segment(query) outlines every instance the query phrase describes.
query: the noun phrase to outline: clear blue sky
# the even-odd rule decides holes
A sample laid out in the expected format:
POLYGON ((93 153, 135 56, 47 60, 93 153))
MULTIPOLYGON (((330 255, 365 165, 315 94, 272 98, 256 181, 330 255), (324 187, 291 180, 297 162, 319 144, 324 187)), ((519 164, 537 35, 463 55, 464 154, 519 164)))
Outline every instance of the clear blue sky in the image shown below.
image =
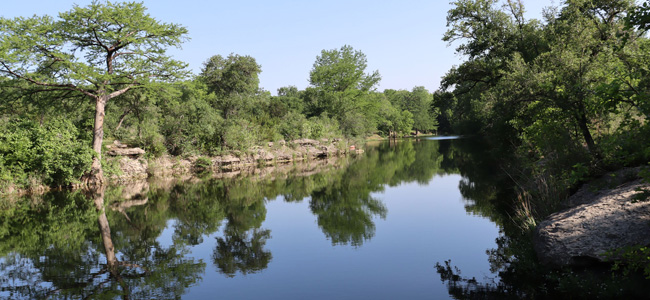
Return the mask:
MULTIPOLYGON (((252 0, 222 1, 174 0, 144 0, 151 16, 162 21, 182 24, 188 28, 191 40, 183 45, 183 49, 170 51, 175 58, 187 62, 195 74, 200 72, 203 62, 213 55, 234 53, 253 56, 261 66, 260 86, 275 94, 278 87, 294 85, 303 90, 308 84, 308 76, 316 57, 324 49, 335 49, 347 44, 366 54, 368 61, 368 73, 378 69, 383 78, 378 89, 411 89, 416 86, 424 86, 431 91, 438 88, 440 79, 449 68, 460 63, 461 59, 441 38, 446 29, 446 13, 451 7, 448 0, 401 0, 397 1, 355 0, 280 0, 276 1, 252 0)), ((3 2, 0 15, 6 18, 47 14, 55 17, 58 12, 70 10, 74 3, 84 7, 91 0, 21 0, 3 2)), ((552 0, 523 0, 530 18, 541 18, 541 8, 553 4, 552 0)))

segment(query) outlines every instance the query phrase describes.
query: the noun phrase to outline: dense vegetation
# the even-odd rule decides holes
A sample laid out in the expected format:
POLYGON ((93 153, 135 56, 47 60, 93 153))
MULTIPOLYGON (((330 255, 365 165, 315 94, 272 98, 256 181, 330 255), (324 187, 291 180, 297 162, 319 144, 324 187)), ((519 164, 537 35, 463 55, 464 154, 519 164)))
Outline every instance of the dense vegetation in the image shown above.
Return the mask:
POLYGON ((432 95, 425 89, 375 91, 381 78, 378 71, 366 73, 367 59, 363 53, 346 45, 339 49, 323 50, 317 57, 309 76, 310 86, 303 91, 291 86, 280 88, 275 97, 260 87, 258 76, 262 70, 253 57, 238 54, 216 55, 207 59, 199 75, 188 74, 184 64, 166 56, 166 48, 179 46, 187 37, 187 31, 182 25, 163 23, 146 14, 146 8, 140 3, 116 3, 95 1, 87 7, 76 7, 55 19, 49 16, 0 20, 0 186, 64 185, 77 181, 86 173, 88 182, 102 181, 102 145, 115 139, 145 149, 149 155, 213 155, 228 151, 243 151, 267 141, 290 140, 299 138, 364 137, 374 134, 387 135, 434 131, 436 111, 431 107, 432 95))
POLYGON ((647 164, 650 159, 650 125, 647 121, 650 111, 649 51, 650 41, 646 35, 650 19, 648 2, 638 6, 634 1, 617 1, 567 0, 558 7, 547 7, 542 20, 524 18, 524 7, 521 1, 508 1, 502 5, 496 0, 453 1, 454 8, 448 12, 448 30, 443 40, 457 44, 456 51, 467 58, 462 64, 451 69, 443 79, 441 90, 435 93, 434 105, 440 108, 439 122, 442 129, 460 133, 477 133, 489 137, 499 153, 513 153, 508 157, 504 156, 504 168, 518 181, 522 200, 521 214, 529 224, 553 211, 570 190, 589 178, 621 167, 647 164))
POLYGON ((505 206, 510 221, 502 222, 506 235, 498 240, 499 248, 490 254, 490 261, 503 279, 497 285, 481 285, 471 278, 462 278, 449 262, 439 262, 437 270, 455 297, 472 299, 543 298, 553 294, 552 290, 561 291, 564 297, 591 297, 616 298, 625 293, 646 295, 641 283, 626 276, 640 270, 649 276, 650 265, 645 247, 627 249, 622 265, 626 266, 624 274, 616 273, 603 276, 569 269, 553 270, 539 264, 531 245, 531 234, 538 221, 561 208, 561 203, 583 183, 620 168, 646 166, 650 161, 650 80, 650 40, 647 36, 650 23, 650 4, 626 0, 565 0, 557 7, 549 7, 544 12, 542 20, 525 19, 522 1, 472 0, 458 0, 447 14, 448 30, 442 39, 456 45, 456 51, 467 59, 449 71, 442 80, 441 89, 434 94, 434 106, 439 109, 439 131, 485 136, 499 160, 498 167, 506 172, 505 177, 515 181, 516 191, 507 201, 493 197, 491 207, 505 206))

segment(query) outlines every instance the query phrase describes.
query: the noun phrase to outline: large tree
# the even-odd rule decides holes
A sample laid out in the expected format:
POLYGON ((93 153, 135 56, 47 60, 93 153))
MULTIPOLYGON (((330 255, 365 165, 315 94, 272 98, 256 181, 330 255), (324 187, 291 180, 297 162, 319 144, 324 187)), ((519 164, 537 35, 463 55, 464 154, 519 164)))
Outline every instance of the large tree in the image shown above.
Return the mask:
POLYGON ((177 79, 186 76, 185 64, 170 58, 165 51, 170 47, 177 47, 187 39, 187 30, 182 25, 161 22, 150 16, 142 3, 129 2, 119 3, 94 1, 84 8, 76 5, 70 11, 59 13, 58 18, 47 16, 20 17, 12 19, 0 18, 0 73, 20 81, 29 83, 33 92, 44 92, 58 95, 62 92, 84 95, 95 103, 95 118, 92 148, 97 153, 87 178, 92 183, 103 182, 103 174, 100 161, 105 110, 108 101, 131 90, 156 81, 177 79))
POLYGON ((233 116, 238 114, 242 111, 247 111, 251 110, 258 100, 255 96, 260 93, 259 82, 259 75, 261 72, 261 67, 252 56, 243 56, 232 53, 225 58, 220 55, 213 56, 206 61, 199 78, 206 84, 209 92, 213 92, 216 96, 216 108, 221 110, 224 119, 228 119, 233 116))
POLYGON ((351 89, 358 89, 364 91, 372 90, 379 82, 381 78, 377 70, 369 74, 364 73, 367 66, 367 59, 365 54, 360 51, 355 51, 350 45, 345 45, 339 49, 322 50, 321 55, 317 57, 310 74, 309 80, 311 85, 330 91, 342 92, 351 89))
POLYGON ((304 96, 307 108, 307 116, 318 116, 324 113, 337 119, 344 133, 349 136, 365 135, 374 131, 376 125, 369 121, 377 103, 374 98, 369 96, 381 79, 379 72, 366 73, 367 63, 366 55, 362 52, 354 49, 348 44, 339 49, 323 50, 314 63, 309 78, 311 86, 306 89, 304 96))

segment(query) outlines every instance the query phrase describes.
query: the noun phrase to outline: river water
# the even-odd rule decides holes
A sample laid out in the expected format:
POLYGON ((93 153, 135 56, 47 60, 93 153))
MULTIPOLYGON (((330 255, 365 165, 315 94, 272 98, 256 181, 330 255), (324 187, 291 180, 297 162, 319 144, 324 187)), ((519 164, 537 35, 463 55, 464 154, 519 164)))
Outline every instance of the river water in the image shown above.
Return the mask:
POLYGON ((152 182, 135 186, 118 186, 99 191, 54 193, 3 205, 0 225, 0 298, 15 299, 49 298, 186 299, 451 299, 449 282, 441 280, 446 261, 453 271, 457 267, 469 283, 488 284, 501 280, 490 269, 489 251, 497 248, 503 220, 487 200, 500 196, 489 179, 497 171, 481 160, 480 148, 463 139, 424 138, 368 145, 363 155, 303 165, 298 164, 252 174, 215 177, 208 174, 201 180, 152 182))

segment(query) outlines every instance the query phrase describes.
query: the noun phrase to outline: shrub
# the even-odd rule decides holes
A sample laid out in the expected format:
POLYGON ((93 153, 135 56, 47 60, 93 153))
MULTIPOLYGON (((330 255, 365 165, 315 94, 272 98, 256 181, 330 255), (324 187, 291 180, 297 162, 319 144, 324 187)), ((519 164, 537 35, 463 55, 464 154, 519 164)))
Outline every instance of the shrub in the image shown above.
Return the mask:
POLYGON ((1 160, 0 175, 5 179, 9 173, 16 184, 23 185, 28 184, 27 177, 33 177, 40 178, 43 183, 50 185, 65 185, 76 181, 89 169, 92 162, 93 153, 90 147, 90 141, 80 140, 78 130, 70 121, 61 118, 53 120, 43 125, 27 120, 17 120, 9 122, 0 131, 0 154, 1 160))
POLYGON ((223 138, 224 145, 228 148, 234 150, 246 151, 259 142, 258 132, 260 126, 243 119, 242 119, 232 121, 226 126, 223 138))
POLYGON ((206 157, 199 157, 199 158, 195 160, 193 166, 195 170, 199 172, 203 172, 208 171, 212 166, 212 160, 206 157))
POLYGON ((307 121, 304 115, 296 112, 289 112, 285 117, 284 121, 280 124, 279 130, 280 134, 287 140, 294 140, 302 137, 303 131, 303 126, 307 121))

